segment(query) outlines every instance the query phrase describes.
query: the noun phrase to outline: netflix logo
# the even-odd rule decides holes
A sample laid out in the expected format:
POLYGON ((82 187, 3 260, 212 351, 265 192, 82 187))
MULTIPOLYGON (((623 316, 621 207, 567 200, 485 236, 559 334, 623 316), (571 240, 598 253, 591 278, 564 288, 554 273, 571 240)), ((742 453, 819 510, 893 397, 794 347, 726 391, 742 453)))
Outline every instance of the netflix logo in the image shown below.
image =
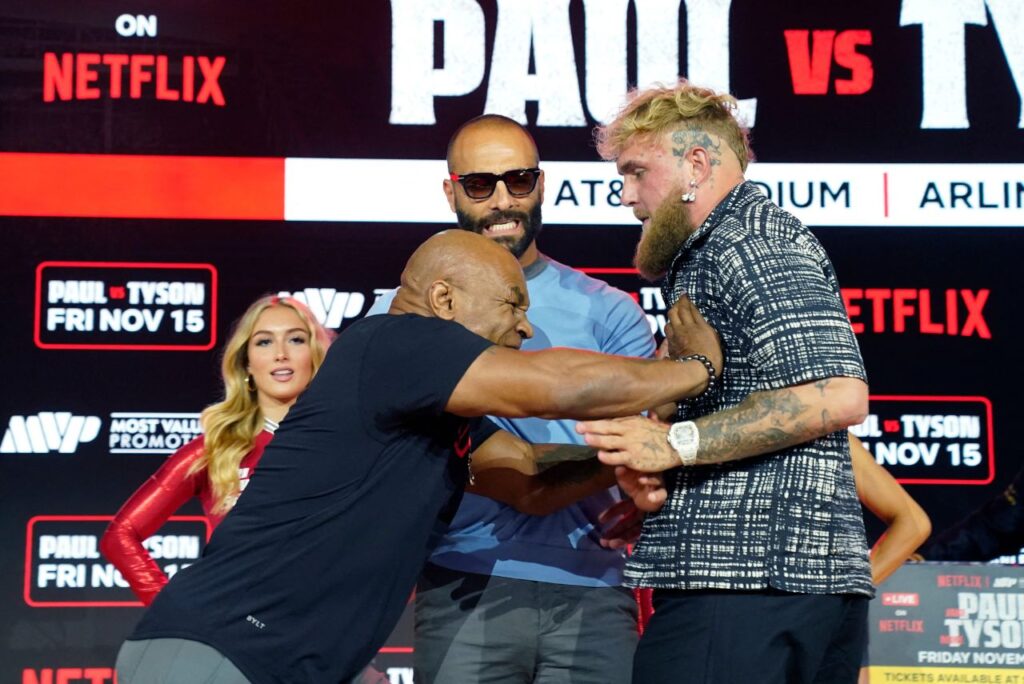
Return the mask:
POLYGON ((842 295, 854 332, 858 334, 869 333, 912 333, 993 339, 984 311, 991 290, 950 289, 940 290, 905 288, 842 288, 842 295))
POLYGON ((118 99, 150 99, 207 104, 223 107, 227 103, 219 80, 226 64, 226 58, 222 56, 212 57, 187 55, 177 58, 164 54, 76 53, 59 54, 46 52, 43 59, 43 100, 47 102, 75 100, 118 99))

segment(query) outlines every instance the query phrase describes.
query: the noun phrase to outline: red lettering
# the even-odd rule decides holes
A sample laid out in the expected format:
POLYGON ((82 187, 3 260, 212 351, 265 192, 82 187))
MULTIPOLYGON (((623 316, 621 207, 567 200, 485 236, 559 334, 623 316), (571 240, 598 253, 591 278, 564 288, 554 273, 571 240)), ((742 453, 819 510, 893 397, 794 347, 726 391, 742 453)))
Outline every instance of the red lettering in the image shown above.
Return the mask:
POLYGON ((832 49, 836 31, 831 30, 817 30, 813 32, 813 39, 809 41, 810 31, 802 29, 798 30, 784 30, 794 94, 803 95, 827 95, 832 61, 832 49))
POLYGON ((959 329, 958 314, 958 306, 957 291, 953 289, 946 289, 946 326, 948 335, 956 335, 959 329))
POLYGON ((90 684, 103 684, 109 680, 116 683, 116 677, 115 679, 113 668, 86 668, 83 673, 83 677, 89 680, 90 684))
POLYGON ((847 68, 851 71, 851 77, 847 79, 837 79, 835 83, 836 93, 840 95, 859 95, 868 92, 873 87, 873 65, 870 58, 856 50, 857 46, 862 45, 870 46, 872 42, 872 35, 870 30, 850 30, 839 33, 835 40, 835 60, 838 65, 847 68))
POLYGON ((918 293, 919 299, 920 321, 920 329, 923 334, 941 334, 945 332, 944 327, 939 323, 932 322, 931 317, 931 304, 930 291, 922 288, 918 293))
POLYGON ((152 74, 148 71, 143 70, 143 67, 151 67, 155 60, 153 55, 135 54, 130 57, 130 97, 133 99, 140 99, 142 87, 143 83, 152 81, 152 74))
POLYGON ((853 319, 861 314, 861 306, 853 302, 863 297, 863 290, 859 288, 842 288, 841 293, 848 316, 851 322, 852 331, 856 334, 864 333, 864 323, 856 322, 853 319))
POLYGON ((166 56, 162 55, 156 57, 156 99, 176 101, 179 99, 179 91, 168 88, 168 60, 166 56))
POLYGON ((73 72, 73 56, 70 52, 62 54, 59 62, 55 53, 47 52, 44 56, 43 81, 43 98, 45 102, 52 102, 58 97, 62 100, 70 100, 73 96, 72 82, 73 72))
POLYGON ((967 314, 960 336, 969 336, 976 331, 977 335, 983 339, 991 339, 991 333, 982 314, 982 310, 990 293, 988 289, 979 290, 976 295, 969 290, 964 289, 960 291, 967 310, 967 314))
POLYGON ((906 326, 905 322, 907 317, 911 316, 915 313, 915 309, 913 305, 906 303, 917 298, 917 294, 916 290, 904 288, 897 288, 893 290, 893 312, 894 318, 893 331, 897 333, 901 333, 905 332, 906 326))
POLYGON ((56 679, 54 679, 54 668, 42 668, 37 672, 33 669, 23 669, 21 684, 69 684, 74 681, 85 679, 91 684, 104 684, 108 682, 116 684, 117 678, 114 669, 109 667, 93 668, 71 668, 64 667, 56 669, 56 679))
POLYGON ((182 97, 185 102, 192 102, 194 99, 194 79, 195 75, 194 70, 194 57, 190 56, 183 57, 182 80, 182 97))
POLYGON ((80 679, 82 676, 82 670, 79 668, 58 668, 57 671, 56 684, 68 684, 73 679, 80 679))
POLYGON ((116 99, 121 98, 122 94, 122 70, 129 62, 129 57, 125 54, 107 54, 103 56, 103 63, 109 67, 110 71, 110 89, 109 93, 111 98, 116 99))
POLYGON ((196 103, 203 103, 212 98, 215 105, 220 106, 225 106, 225 99, 218 83, 218 79, 226 63, 226 58, 222 56, 217 57, 211 62, 206 56, 198 56, 197 61, 205 81, 196 98, 196 103))
POLYGON ((101 56, 97 53, 79 53, 76 57, 76 91, 75 96, 79 99, 98 99, 100 96, 100 89, 90 85, 90 84, 98 80, 99 75, 94 68, 101 62, 101 56))
POLYGON ((878 333, 885 332, 886 328, 885 323, 885 301, 891 298, 892 290, 888 289, 873 288, 865 289, 865 297, 872 301, 872 331, 878 333))
POLYGON ((49 668, 43 668, 38 673, 33 669, 25 668, 22 672, 22 684, 53 684, 53 671, 49 668))
POLYGON ((142 99, 144 84, 153 83, 154 88, 145 94, 159 100, 211 103, 217 106, 226 106, 226 97, 219 81, 226 66, 226 57, 185 56, 181 58, 181 73, 180 90, 174 80, 172 58, 166 55, 143 54, 57 53, 49 52, 44 54, 43 67, 43 99, 47 102, 76 99, 93 100, 109 95, 112 100, 124 97, 126 79, 128 95, 131 99, 142 99), (197 94, 196 69, 197 63, 202 78, 197 94), (104 70, 99 68, 101 64, 107 67, 108 79, 104 84, 104 70))

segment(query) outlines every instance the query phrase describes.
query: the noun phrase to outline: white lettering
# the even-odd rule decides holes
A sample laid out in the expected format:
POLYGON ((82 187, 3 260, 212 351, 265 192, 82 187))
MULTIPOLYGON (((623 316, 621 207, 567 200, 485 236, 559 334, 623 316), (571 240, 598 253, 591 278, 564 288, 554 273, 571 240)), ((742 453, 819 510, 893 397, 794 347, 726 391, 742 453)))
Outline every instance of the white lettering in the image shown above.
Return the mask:
POLYGON ((480 6, 471 0, 392 0, 392 106, 389 121, 393 124, 435 124, 434 97, 466 95, 476 89, 482 81, 485 67, 484 18, 480 6), (443 67, 434 69, 434 23, 442 24, 443 67))
POLYGON ((527 123, 525 105, 527 100, 538 102, 537 126, 584 126, 587 122, 582 111, 568 10, 569 0, 498 0, 498 15, 485 111, 503 114, 523 124, 527 123), (530 71, 531 51, 534 69, 530 71))
POLYGON ((923 107, 920 128, 956 129, 969 127, 966 98, 965 28, 967 24, 988 25, 984 0, 903 0, 900 18, 900 26, 920 24, 922 36, 922 69, 923 107))

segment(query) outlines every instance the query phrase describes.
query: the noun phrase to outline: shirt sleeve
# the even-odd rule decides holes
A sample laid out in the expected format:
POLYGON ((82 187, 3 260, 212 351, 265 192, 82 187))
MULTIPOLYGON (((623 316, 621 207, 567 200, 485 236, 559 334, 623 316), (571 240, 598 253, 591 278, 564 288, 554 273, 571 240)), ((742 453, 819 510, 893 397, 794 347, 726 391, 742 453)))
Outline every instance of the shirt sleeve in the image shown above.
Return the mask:
POLYGON ((143 605, 149 605, 167 582, 168 578, 141 543, 158 530, 181 506, 198 493, 195 475, 189 475, 189 468, 202 453, 203 441, 201 437, 190 442, 169 457, 165 462, 123 505, 105 531, 100 542, 101 551, 121 573, 143 605))
POLYGON ((394 316, 377 330, 367 350, 360 372, 360 386, 365 400, 362 405, 379 431, 388 431, 404 423, 407 417, 437 417, 443 412, 454 389, 468 368, 479 355, 494 344, 454 322, 408 314, 394 316))
POLYGON ((472 426, 471 435, 471 442, 475 448, 480 446, 496 433, 503 429, 488 417, 476 419, 476 424, 472 426))
POLYGON ((617 290, 612 290, 608 297, 612 302, 607 315, 607 336, 602 342, 600 351, 609 354, 644 358, 653 357, 655 350, 655 344, 650 325, 643 310, 631 297, 617 290))
POLYGON ((723 259, 723 300, 726 310, 739 317, 737 329, 745 331, 744 345, 748 347, 747 356, 758 371, 761 385, 766 389, 777 389, 831 377, 866 378, 860 351, 845 310, 831 265, 824 254, 815 254, 807 246, 783 240, 749 238, 731 247, 723 259))
POLYGON ((367 317, 384 314, 388 312, 392 303, 397 295, 398 287, 397 288, 381 293, 375 300, 365 315, 367 317))

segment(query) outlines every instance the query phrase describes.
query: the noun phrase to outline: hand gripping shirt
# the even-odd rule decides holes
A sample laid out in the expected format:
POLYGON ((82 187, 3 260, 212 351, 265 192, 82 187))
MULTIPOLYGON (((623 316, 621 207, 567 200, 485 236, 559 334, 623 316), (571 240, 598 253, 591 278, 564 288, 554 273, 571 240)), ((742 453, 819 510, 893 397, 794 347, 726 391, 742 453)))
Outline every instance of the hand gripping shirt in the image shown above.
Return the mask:
MULTIPOLYGON (((666 474, 669 498, 663 509, 645 521, 641 538, 627 565, 626 578, 634 585, 681 589, 759 590, 769 587, 793 593, 873 595, 861 508, 855 492, 846 430, 776 452, 722 464, 674 469, 666 474)), ((720 335, 726 352, 721 389, 688 404, 684 419, 691 419, 735 406, 750 394, 836 377, 866 378, 859 350, 843 305, 833 267, 818 240, 794 217, 773 204, 749 181, 736 186, 680 248, 663 284, 666 302, 673 303, 685 292, 720 335)))

